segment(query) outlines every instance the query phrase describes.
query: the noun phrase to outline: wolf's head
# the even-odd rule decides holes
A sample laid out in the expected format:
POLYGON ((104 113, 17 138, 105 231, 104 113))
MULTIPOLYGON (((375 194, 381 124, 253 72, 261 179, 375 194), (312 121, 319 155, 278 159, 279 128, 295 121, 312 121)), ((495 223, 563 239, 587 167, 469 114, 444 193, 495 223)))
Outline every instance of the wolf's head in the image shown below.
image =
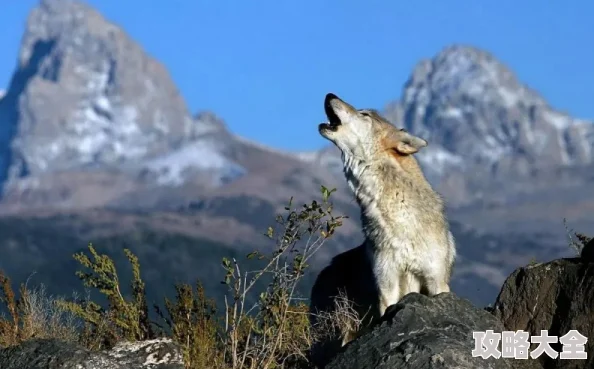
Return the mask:
POLYGON ((398 129, 373 110, 363 109, 358 110, 335 95, 330 93, 325 96, 324 108, 329 122, 320 124, 318 128, 320 135, 332 142, 342 151, 344 155, 361 161, 370 162, 383 158, 385 154, 400 157, 414 154, 427 145, 426 141, 409 133, 403 129, 398 129))

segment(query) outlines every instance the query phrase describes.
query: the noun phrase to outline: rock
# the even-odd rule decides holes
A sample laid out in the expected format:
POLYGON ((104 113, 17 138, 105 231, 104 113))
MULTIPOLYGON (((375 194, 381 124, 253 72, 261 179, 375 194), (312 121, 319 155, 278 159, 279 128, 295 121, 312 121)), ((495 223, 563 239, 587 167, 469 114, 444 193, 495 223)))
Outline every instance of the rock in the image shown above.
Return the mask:
POLYGON ((360 337, 346 346, 343 352, 336 356, 326 368, 331 369, 345 368, 354 369, 372 368, 376 369, 409 368, 514 368, 513 359, 501 359, 473 357, 471 353, 474 347, 473 332, 491 329, 500 333, 504 326, 488 312, 474 307, 468 300, 462 299, 448 292, 431 298, 414 292, 402 298, 400 302, 390 307, 379 325, 375 326, 372 331, 360 337))
MULTIPOLYGON (((594 336, 594 271, 594 263, 578 258, 560 259, 545 263, 523 267, 518 269, 508 277, 503 286, 494 306, 494 315, 501 320, 507 330, 521 330, 528 331, 531 335, 540 335, 540 330, 548 330, 549 335, 561 336, 574 329, 589 339, 585 347, 589 357, 585 360, 569 360, 553 359, 543 354, 539 359, 545 368, 549 369, 574 368, 591 368, 594 364, 594 344, 592 340, 594 336)), ((562 349, 561 344, 557 343, 550 346, 559 353, 562 349)), ((533 345, 532 350, 537 346, 533 345)))
POLYGON ((594 238, 591 238, 588 243, 583 247, 580 255, 582 260, 586 262, 594 262, 594 238))
POLYGON ((98 352, 92 352, 75 344, 52 339, 35 339, 19 345, 0 350, 0 368, 5 369, 147 369, 184 369, 180 348, 169 339, 159 339, 137 342, 123 342, 118 344, 110 350, 98 352))

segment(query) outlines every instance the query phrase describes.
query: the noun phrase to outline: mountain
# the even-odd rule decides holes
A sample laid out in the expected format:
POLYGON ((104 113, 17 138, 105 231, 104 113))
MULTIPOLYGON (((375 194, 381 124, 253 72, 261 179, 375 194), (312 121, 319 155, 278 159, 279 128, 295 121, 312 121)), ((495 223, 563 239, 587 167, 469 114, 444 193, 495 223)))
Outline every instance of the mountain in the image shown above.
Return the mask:
POLYGON ((159 184, 180 184, 184 176, 208 173, 203 185, 213 185, 242 175, 244 168, 221 155, 222 145, 211 139, 213 132, 221 129, 209 114, 189 115, 185 102, 164 66, 150 57, 123 30, 107 21, 93 9, 77 1, 45 0, 30 13, 18 58, 17 67, 5 96, 0 103, 0 120, 7 122, 4 126, 1 177, 6 198, 16 197, 15 205, 57 205, 69 207, 102 205, 148 178, 159 184), (69 199, 67 195, 52 192, 68 192, 68 186, 93 187, 103 180, 118 183, 117 189, 99 185, 101 194, 92 200, 69 199), (49 195, 28 197, 30 191, 49 195), (203 157, 198 161, 191 161, 189 157, 203 157))
MULTIPOLYGON (((340 157, 332 145, 313 152, 291 153, 254 143, 230 132, 222 118, 212 111, 191 113, 164 66, 149 55, 121 29, 84 3, 73 0, 42 0, 29 16, 13 77, 0 104, 0 180, 3 188, 0 203, 0 265, 21 278, 36 269, 44 280, 69 287, 61 273, 71 273, 71 254, 84 248, 89 240, 115 254, 125 244, 141 254, 141 263, 149 264, 148 282, 161 292, 175 280, 209 279, 224 252, 236 255, 271 247, 261 235, 293 195, 299 205, 317 196, 321 185, 338 188, 334 196, 335 211, 349 216, 333 241, 324 246, 312 264, 314 273, 334 255, 361 242, 358 208, 343 178, 340 157)), ((484 304, 491 302, 507 274, 531 259, 551 259, 571 252, 563 243, 562 218, 567 216, 572 226, 593 227, 585 212, 592 207, 594 126, 553 110, 538 94, 522 84, 509 69, 485 51, 461 45, 447 47, 431 59, 420 62, 405 85, 402 97, 385 107, 383 112, 393 123, 427 139, 430 144, 418 157, 430 180, 446 198, 460 254, 453 286, 463 295, 484 304)))
MULTIPOLYGON (((534 180, 559 170, 591 167, 594 162, 594 125, 590 122, 573 118, 550 107, 542 97, 519 81, 512 71, 486 51, 456 45, 445 48, 432 59, 419 62, 405 86, 402 98, 387 109, 386 114, 394 121, 402 122, 406 128, 428 139, 434 147, 420 156, 426 165, 440 174, 440 182, 445 182, 453 176, 465 174, 468 191, 461 196, 451 193, 460 203, 466 203, 487 196, 505 194, 515 191, 529 192, 548 187, 550 183, 540 183, 534 180)), ((588 181, 583 177, 574 179, 581 184, 588 181)))

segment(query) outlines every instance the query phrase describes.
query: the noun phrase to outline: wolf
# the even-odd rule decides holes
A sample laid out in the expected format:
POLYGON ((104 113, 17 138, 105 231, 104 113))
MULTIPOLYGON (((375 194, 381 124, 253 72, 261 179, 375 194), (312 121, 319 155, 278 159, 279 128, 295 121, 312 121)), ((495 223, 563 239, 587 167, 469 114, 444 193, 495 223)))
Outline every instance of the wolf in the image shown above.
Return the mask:
MULTIPOLYGON (((312 288, 310 303, 313 324, 318 313, 335 309, 334 299, 341 290, 352 302, 360 317, 368 322, 382 317, 388 306, 395 304, 405 295, 412 292, 422 293, 431 296, 450 291, 449 283, 456 254, 455 241, 446 219, 444 201, 426 179, 414 155, 428 145, 427 141, 393 125, 374 110, 355 108, 331 92, 325 96, 324 107, 328 122, 318 125, 319 134, 340 149, 345 177, 360 207, 362 226, 365 239, 362 245, 339 255, 319 274, 312 288)), ((354 338, 356 332, 342 332, 341 347, 354 338)))

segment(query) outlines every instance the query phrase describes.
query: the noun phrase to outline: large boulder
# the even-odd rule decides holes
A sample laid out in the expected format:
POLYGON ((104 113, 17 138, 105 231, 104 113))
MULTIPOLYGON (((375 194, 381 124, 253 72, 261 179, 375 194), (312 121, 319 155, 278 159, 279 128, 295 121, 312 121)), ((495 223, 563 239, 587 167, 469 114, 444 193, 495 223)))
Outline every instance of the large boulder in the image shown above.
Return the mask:
POLYGON ((180 348, 169 339, 159 339, 136 342, 123 342, 118 344, 110 350, 94 352, 85 349, 78 345, 53 339, 35 339, 19 345, 0 350, 0 368, 5 369, 184 369, 180 348))
MULTIPOLYGON (((583 257, 581 258, 560 259, 545 263, 531 265, 517 269, 505 282, 494 306, 494 315, 501 320, 507 330, 521 330, 529 332, 531 336, 541 334, 541 330, 547 330, 549 336, 560 337, 575 329, 582 335, 588 338, 585 348, 588 357, 584 360, 561 359, 559 354, 554 360, 544 353, 538 359, 546 369, 590 368, 594 366, 594 304, 594 262, 583 257)), ((562 343, 551 343, 551 348, 558 352, 562 351, 562 343)), ((536 349, 536 344, 532 344, 531 350, 536 349)), ((591 241, 589 247, 593 246, 591 241)))
POLYGON ((338 355, 328 364, 327 369, 347 368, 351 369, 436 368, 466 368, 470 369, 487 368, 513 368, 517 363, 513 359, 472 357, 472 352, 475 346, 472 332, 491 330, 498 332, 503 331, 503 325, 490 313, 474 306, 468 301, 450 293, 445 293, 432 297, 416 293, 411 293, 402 298, 400 302, 390 307, 379 324, 371 330, 346 346, 343 352, 338 355))

